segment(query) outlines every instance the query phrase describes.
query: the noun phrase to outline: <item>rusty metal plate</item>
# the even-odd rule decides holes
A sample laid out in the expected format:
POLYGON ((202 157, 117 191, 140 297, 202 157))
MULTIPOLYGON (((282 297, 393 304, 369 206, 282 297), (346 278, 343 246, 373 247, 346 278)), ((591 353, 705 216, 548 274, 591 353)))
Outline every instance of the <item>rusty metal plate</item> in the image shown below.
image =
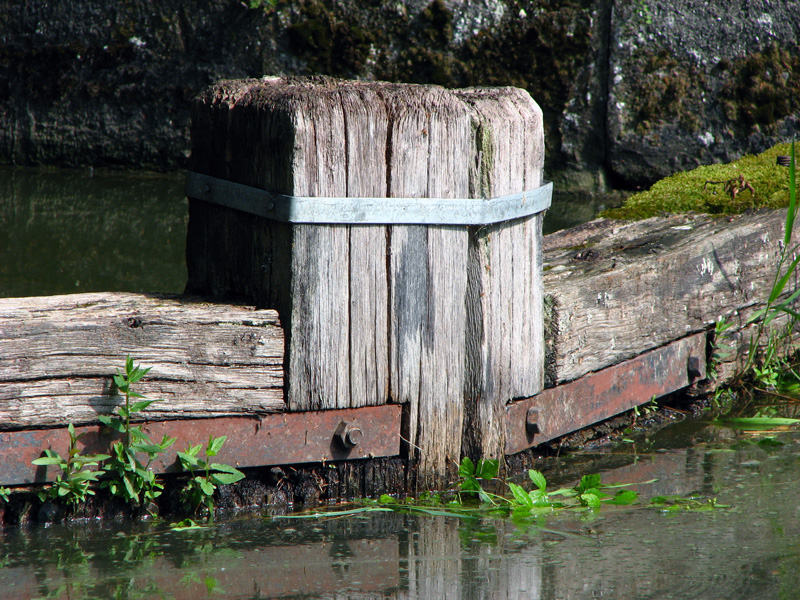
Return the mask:
MULTIPOLYGON (((207 442, 210 436, 228 436, 224 446, 214 461, 240 467, 247 467, 347 460, 398 455, 400 450, 401 407, 397 404, 375 407, 295 413, 284 413, 253 417, 234 417, 150 422, 142 425, 153 441, 160 441, 165 434, 177 439, 161 459, 153 463, 153 470, 158 473, 178 471, 175 452, 184 450, 189 446, 207 442)), ((69 437, 66 428, 0 432, 0 485, 18 485, 51 481, 59 473, 56 467, 35 467, 30 463, 46 449, 52 449, 64 457, 68 454, 69 437)), ((111 443, 121 438, 101 425, 75 427, 77 434, 85 434, 77 445, 83 453, 107 453, 111 443)))
POLYGON ((705 377, 706 353, 706 335, 701 333, 677 341, 619 364, 585 376, 571 382, 547 389, 535 396, 509 404, 506 411, 506 454, 513 454, 600 421, 667 394, 681 389, 705 377))

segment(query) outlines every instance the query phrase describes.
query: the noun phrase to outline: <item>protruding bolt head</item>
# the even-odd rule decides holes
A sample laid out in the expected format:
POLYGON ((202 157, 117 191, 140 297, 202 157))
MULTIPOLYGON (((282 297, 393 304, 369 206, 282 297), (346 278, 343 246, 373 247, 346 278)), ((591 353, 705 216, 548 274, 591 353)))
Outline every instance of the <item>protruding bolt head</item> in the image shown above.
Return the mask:
POLYGON ((337 428, 334 434, 334 437, 342 447, 349 449, 354 447, 360 443, 363 437, 363 431, 357 426, 348 422, 342 421, 337 428))
POLYGON ((540 409, 537 407, 530 407, 526 413, 526 432, 530 435, 541 433, 540 416, 541 418, 540 409))

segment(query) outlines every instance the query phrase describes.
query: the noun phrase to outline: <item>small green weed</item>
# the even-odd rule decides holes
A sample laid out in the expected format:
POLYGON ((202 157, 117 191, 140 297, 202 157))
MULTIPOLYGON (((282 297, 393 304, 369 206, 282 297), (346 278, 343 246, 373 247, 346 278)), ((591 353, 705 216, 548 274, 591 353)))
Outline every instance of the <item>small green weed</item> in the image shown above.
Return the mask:
POLYGON ((154 460, 175 442, 175 438, 166 436, 158 443, 153 443, 141 427, 131 427, 131 417, 149 407, 155 400, 150 400, 133 390, 132 386, 139 381, 149 372, 150 368, 142 369, 140 365, 134 365, 133 359, 129 355, 126 359, 125 372, 114 375, 114 382, 120 392, 125 395, 125 404, 119 408, 116 417, 100 416, 101 422, 123 435, 123 441, 114 443, 111 448, 112 454, 104 467, 107 477, 102 484, 114 495, 136 504, 153 502, 163 492, 163 485, 156 477, 150 466, 154 460), (147 455, 147 462, 142 463, 136 453, 147 455), (132 403, 130 399, 139 399, 132 403))
POLYGON ((718 375, 717 370, 718 365, 727 360, 732 356, 734 349, 729 337, 734 323, 730 321, 723 316, 719 316, 715 323, 714 331, 711 340, 711 346, 709 358, 706 367, 707 376, 710 380, 715 381, 718 375))
POLYGON ((213 496, 217 486, 235 483, 245 477, 244 473, 228 465, 208 461, 218 454, 228 436, 223 436, 216 438, 210 436, 204 452, 206 459, 198 457, 202 448, 202 444, 190 447, 184 452, 178 452, 177 455, 183 469, 190 473, 190 478, 182 492, 183 500, 194 514, 203 505, 212 516, 214 507, 213 496))
POLYGON ((557 509, 572 508, 600 508, 603 504, 618 505, 627 505, 635 503, 638 498, 638 493, 631 490, 621 490, 612 495, 604 491, 620 486, 603 486, 599 474, 584 475, 578 484, 572 488, 561 488, 551 492, 547 492, 547 481, 541 472, 531 469, 528 474, 534 486, 529 492, 512 482, 508 484, 513 497, 509 502, 512 509, 517 516, 521 514, 540 514, 552 512, 557 509))
POLYGON ((0 487, 0 499, 4 502, 8 502, 10 498, 10 489, 9 489, 5 487, 0 487))
POLYGON ((32 463, 38 466, 58 466, 61 471, 54 483, 39 493, 40 501, 60 499, 74 505, 82 503, 87 496, 96 494, 91 488, 91 484, 97 480, 102 472, 89 468, 96 467, 102 461, 110 457, 106 454, 82 455, 76 444, 84 434, 76 435, 74 427, 71 423, 68 427, 70 444, 67 457, 62 457, 55 451, 48 449, 44 451, 45 456, 35 459, 32 463))
POLYGON ((500 462, 496 459, 480 459, 476 465, 469 457, 464 457, 459 467, 459 472, 460 480, 459 485, 461 493, 470 494, 476 494, 484 503, 493 503, 491 495, 485 491, 480 481, 489 482, 497 477, 500 462))

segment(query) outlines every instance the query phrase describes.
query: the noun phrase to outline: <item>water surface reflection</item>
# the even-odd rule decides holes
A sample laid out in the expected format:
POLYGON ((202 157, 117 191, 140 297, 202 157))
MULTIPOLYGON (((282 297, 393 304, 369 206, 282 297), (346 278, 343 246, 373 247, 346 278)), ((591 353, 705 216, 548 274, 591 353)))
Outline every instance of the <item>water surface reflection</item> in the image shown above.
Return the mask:
MULTIPOLYGON (((800 433, 779 433, 780 445, 758 444, 748 436, 715 427, 691 423, 663 439, 691 438, 693 447, 668 450, 657 438, 639 452, 632 446, 605 456, 618 467, 603 472, 604 482, 659 480, 641 487, 642 495, 703 493, 733 507, 709 512, 664 513, 645 507, 606 508, 596 513, 562 513, 539 524, 487 519, 467 521, 446 517, 375 512, 357 517, 307 521, 251 517, 224 521, 209 529, 176 532, 161 524, 84 524, 9 530, 3 535, 0 597, 127 598, 390 598, 405 599, 442 598, 631 599, 650 598, 737 599, 796 598, 800 583, 800 486, 796 473, 800 450, 800 433)), ((593 456, 590 464, 601 465, 605 457, 593 456)))

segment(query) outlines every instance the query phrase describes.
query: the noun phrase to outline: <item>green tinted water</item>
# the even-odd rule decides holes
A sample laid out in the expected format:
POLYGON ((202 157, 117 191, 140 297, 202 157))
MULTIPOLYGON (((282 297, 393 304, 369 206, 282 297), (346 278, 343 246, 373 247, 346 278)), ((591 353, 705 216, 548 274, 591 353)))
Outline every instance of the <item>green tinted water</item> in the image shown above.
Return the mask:
MULTIPOLYGON (((102 291, 159 292, 181 293, 186 283, 185 250, 187 203, 183 193, 183 175, 133 172, 19 168, 0 166, 0 297, 10 297, 102 291)), ((550 232, 587 221, 609 204, 603 196, 557 193, 545 219, 544 232, 550 232)))
POLYGON ((162 174, 78 171, 0 167, 0 297, 61 294, 93 291, 182 292, 186 281, 185 250, 187 203, 183 194, 183 178, 177 174, 167 175, 162 174))

